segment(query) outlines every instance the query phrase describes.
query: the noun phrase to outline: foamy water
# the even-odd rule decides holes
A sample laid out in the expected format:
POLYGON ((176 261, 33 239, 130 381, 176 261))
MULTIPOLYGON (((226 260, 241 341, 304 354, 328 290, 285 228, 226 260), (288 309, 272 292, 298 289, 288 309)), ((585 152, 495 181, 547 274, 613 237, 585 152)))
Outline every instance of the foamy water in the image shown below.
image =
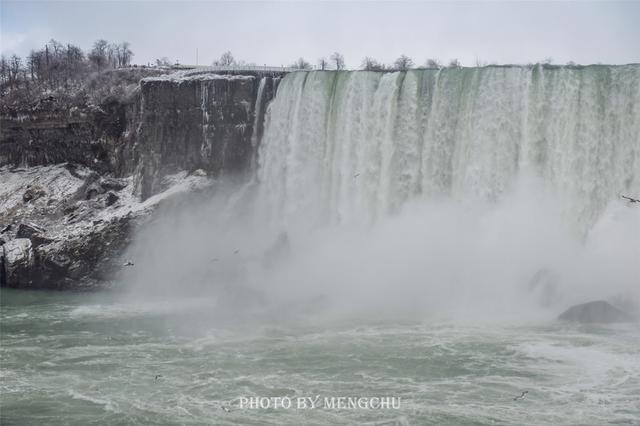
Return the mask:
POLYGON ((411 424, 637 424, 640 420, 640 331, 637 325, 579 326, 548 321, 516 324, 494 323, 463 324, 447 321, 368 322, 364 321, 267 323, 257 318, 229 322, 206 315, 216 306, 210 301, 187 300, 173 305, 125 303, 115 296, 20 292, 2 289, 1 391, 3 424, 294 424, 411 424), (291 397, 316 396, 393 396, 401 399, 400 409, 376 410, 319 408, 314 410, 240 409, 241 396, 291 397), (524 390, 529 391, 524 400, 512 400, 524 390))

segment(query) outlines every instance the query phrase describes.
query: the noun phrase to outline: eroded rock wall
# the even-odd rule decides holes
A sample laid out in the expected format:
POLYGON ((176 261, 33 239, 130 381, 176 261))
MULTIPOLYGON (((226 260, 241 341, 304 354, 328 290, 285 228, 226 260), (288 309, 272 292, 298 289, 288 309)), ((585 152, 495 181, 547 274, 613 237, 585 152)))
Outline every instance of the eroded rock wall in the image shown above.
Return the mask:
POLYGON ((192 171, 200 169, 213 177, 246 171, 250 164, 255 143, 252 143, 255 123, 262 123, 265 108, 261 106, 273 97, 275 79, 271 77, 249 76, 223 76, 213 75, 173 79, 169 78, 154 78, 142 80, 141 87, 138 123, 129 145, 132 153, 128 157, 133 160, 129 166, 137 177, 140 193, 144 199, 158 191, 158 183, 162 176, 182 170, 192 171))
POLYGON ((54 97, 47 97, 40 100, 37 104, 5 109, 0 117, 0 166, 9 165, 21 167, 29 167, 71 162, 90 167, 101 173, 114 173, 118 165, 114 153, 122 140, 122 136, 125 132, 127 106, 131 101, 106 100, 102 105, 59 105, 59 101, 54 97))

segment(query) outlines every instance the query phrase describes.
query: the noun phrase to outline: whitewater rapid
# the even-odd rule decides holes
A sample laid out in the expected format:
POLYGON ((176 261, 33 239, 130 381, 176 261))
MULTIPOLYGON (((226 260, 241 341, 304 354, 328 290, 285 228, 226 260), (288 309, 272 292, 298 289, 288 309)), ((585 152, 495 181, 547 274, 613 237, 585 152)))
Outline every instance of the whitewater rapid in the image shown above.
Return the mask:
POLYGON ((540 179, 547 188, 563 200, 563 213, 582 232, 595 223, 609 202, 623 193, 640 195, 640 65, 617 66, 553 67, 537 65, 528 67, 498 67, 413 70, 406 72, 296 72, 285 76, 268 110, 257 170, 265 213, 274 220, 289 226, 371 223, 400 209, 408 200, 440 198, 498 200, 525 174, 540 179))

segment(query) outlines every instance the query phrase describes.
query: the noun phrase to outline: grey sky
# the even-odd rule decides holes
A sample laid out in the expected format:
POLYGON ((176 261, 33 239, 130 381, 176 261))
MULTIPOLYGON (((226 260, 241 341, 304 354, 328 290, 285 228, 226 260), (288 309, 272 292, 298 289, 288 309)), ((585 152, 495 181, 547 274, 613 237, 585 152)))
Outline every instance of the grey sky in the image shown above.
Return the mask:
POLYGON ((98 37, 113 41, 129 41, 135 54, 134 63, 146 63, 163 56, 189 64, 195 63, 197 47, 200 64, 209 64, 225 50, 231 50, 237 58, 258 64, 285 65, 302 56, 313 63, 337 50, 343 53, 350 68, 359 66, 364 56, 372 56, 384 62, 391 62, 402 53, 407 54, 420 64, 433 56, 445 62, 452 58, 459 58, 465 66, 474 64, 476 59, 500 63, 529 63, 551 57, 557 64, 572 60, 579 63, 621 63, 640 62, 640 2, 489 2, 426 3, 422 2, 198 2, 187 1, 69 2, 1 1, 1 48, 3 54, 16 53, 23 56, 52 38, 76 44, 87 50, 98 37))

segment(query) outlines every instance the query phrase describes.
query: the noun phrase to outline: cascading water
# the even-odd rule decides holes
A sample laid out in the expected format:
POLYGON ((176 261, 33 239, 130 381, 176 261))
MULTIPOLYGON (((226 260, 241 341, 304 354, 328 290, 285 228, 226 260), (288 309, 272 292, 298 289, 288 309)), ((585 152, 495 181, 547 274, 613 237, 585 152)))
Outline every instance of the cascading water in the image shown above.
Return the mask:
POLYGON ((259 84, 257 92, 255 105, 254 110, 254 115, 253 130, 251 138, 251 145, 253 152, 251 162, 251 166, 254 170, 256 166, 256 155, 258 146, 259 138, 260 123, 264 118, 263 113, 264 99, 264 95, 267 79, 266 77, 262 77, 259 84))
POLYGON ((209 130, 209 114, 207 109, 209 102, 209 88, 207 80, 201 82, 200 86, 201 98, 201 106, 200 106, 202 114, 202 137, 201 156, 204 158, 208 158, 211 156, 212 146, 211 141, 208 134, 209 130))
POLYGON ((474 198, 496 200, 524 174, 538 176, 548 188, 564 199, 564 212, 581 232, 593 224, 609 202, 620 193, 640 194, 640 65, 621 66, 553 67, 498 67, 421 70, 389 73, 367 72, 295 72, 284 79, 268 112, 266 127, 260 150, 258 175, 266 208, 273 220, 288 225, 369 223, 397 210, 412 198, 474 198))

